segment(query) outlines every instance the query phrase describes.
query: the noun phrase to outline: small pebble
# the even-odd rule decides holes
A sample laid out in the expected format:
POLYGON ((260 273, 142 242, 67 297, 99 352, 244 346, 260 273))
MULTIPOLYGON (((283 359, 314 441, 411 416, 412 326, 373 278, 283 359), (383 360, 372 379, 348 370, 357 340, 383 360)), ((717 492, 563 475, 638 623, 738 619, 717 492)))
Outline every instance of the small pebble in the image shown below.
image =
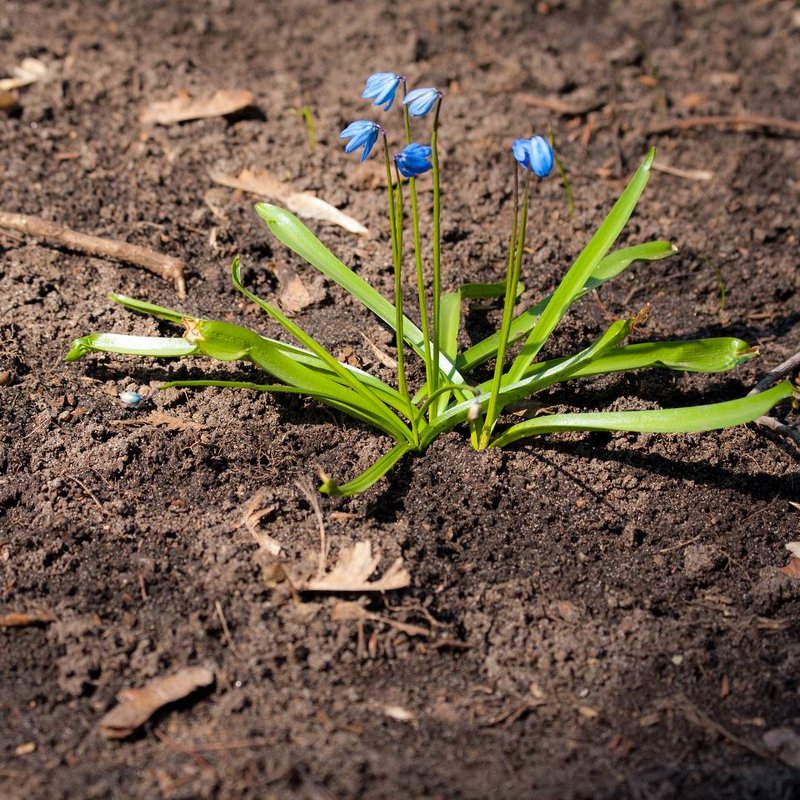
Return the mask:
POLYGON ((132 408, 137 407, 141 402, 143 398, 138 392, 130 391, 124 391, 119 394, 120 401, 127 407, 132 408))

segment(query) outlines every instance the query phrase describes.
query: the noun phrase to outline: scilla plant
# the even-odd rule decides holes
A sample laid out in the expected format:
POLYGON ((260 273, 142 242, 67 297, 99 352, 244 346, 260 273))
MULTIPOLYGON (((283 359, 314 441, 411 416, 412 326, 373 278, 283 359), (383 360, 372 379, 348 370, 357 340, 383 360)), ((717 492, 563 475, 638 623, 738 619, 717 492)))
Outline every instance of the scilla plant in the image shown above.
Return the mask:
POLYGON ((759 417, 783 400, 797 397, 797 389, 788 381, 749 397, 693 407, 617 412, 583 412, 542 415, 502 427, 502 413, 522 399, 567 380, 655 367, 692 372, 718 372, 732 369, 757 353, 743 341, 728 337, 697 340, 625 343, 628 336, 647 314, 641 313, 615 321, 593 342, 568 357, 537 359, 556 326, 575 302, 638 261, 655 261, 677 252, 671 244, 657 240, 611 251, 648 182, 654 157, 653 150, 645 158, 612 209, 566 273, 554 292, 520 313, 514 311, 520 295, 529 206, 537 182, 550 174, 555 156, 543 136, 515 140, 512 149, 514 170, 513 207, 504 280, 496 284, 465 284, 455 291, 443 292, 438 134, 444 93, 432 87, 407 91, 405 78, 393 73, 377 73, 368 79, 363 96, 388 113, 400 88, 404 147, 393 155, 384 126, 366 119, 354 122, 341 133, 347 153, 360 150, 363 162, 379 142, 383 154, 394 279, 394 296, 391 302, 338 259, 297 217, 277 206, 261 203, 255 209, 278 240, 351 294, 396 334, 397 386, 340 361, 273 304, 254 294, 243 282, 239 258, 234 259, 231 271, 234 288, 260 307, 297 342, 289 344, 231 323, 201 318, 120 295, 110 298, 130 309, 184 326, 183 338, 142 337, 98 332, 74 340, 66 359, 71 362, 93 351, 157 357, 205 356, 215 360, 251 362, 275 381, 264 385, 240 381, 195 380, 166 382, 161 388, 215 386, 305 395, 381 430, 395 441, 394 447, 361 474, 343 485, 326 476, 320 490, 332 495, 353 495, 370 487, 408 453, 420 453, 442 433, 466 424, 474 448, 501 447, 525 437, 562 431, 621 431, 667 433, 706 431, 746 423, 759 417), (463 302, 488 298, 504 299, 500 331, 458 353, 457 343, 463 302), (417 179, 430 171, 432 183, 432 222, 430 253, 423 252, 417 179), (407 250, 413 252, 418 326, 404 312, 403 274, 407 250), (424 361, 425 381, 412 392, 407 377, 407 356, 412 353, 424 361), (430 145, 412 139, 412 123, 431 114, 430 145), (494 358, 492 377, 477 384, 470 378, 476 367, 494 358), (411 247, 406 245, 407 228, 411 227, 411 247), (513 359, 509 358, 513 347, 521 342, 513 359))

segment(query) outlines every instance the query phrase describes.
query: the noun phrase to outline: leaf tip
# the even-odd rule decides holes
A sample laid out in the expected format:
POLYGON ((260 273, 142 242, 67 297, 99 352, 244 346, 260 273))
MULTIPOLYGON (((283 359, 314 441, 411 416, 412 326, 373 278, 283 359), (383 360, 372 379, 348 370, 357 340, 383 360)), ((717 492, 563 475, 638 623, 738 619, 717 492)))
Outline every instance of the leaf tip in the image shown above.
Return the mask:
POLYGON ((319 478, 321 482, 319 489, 320 492, 329 496, 341 496, 341 492, 339 484, 332 478, 319 466, 318 471, 319 478))
POLYGON ((656 147, 651 147, 646 156, 644 160, 642 165, 645 170, 649 171, 653 164, 655 158, 656 152, 656 147))

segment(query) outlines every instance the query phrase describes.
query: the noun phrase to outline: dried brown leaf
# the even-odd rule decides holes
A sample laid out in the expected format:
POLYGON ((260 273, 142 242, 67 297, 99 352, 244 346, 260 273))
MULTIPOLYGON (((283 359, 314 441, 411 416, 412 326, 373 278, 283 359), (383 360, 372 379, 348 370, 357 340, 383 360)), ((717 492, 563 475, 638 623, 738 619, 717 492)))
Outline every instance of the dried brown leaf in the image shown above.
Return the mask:
POLYGON ((100 721, 100 729, 107 738, 124 738, 130 735, 164 705, 183 699, 199 688, 210 686, 214 681, 214 674, 211 670, 201 667, 190 667, 168 676, 156 678, 142 688, 124 689, 119 694, 120 704, 111 709, 100 721))
POLYGON ((279 542, 267 534, 259 530, 259 526, 262 520, 277 509, 277 505, 273 504, 265 505, 266 494, 260 491, 247 503, 241 522, 248 530, 261 549, 273 556, 279 555, 281 551, 281 546, 279 542))
POLYGON ((282 264, 275 267, 274 271, 280 285, 280 291, 278 299, 281 306, 288 314, 293 314, 303 310, 314 302, 311 294, 300 277, 289 265, 282 264))
POLYGON ((391 618, 369 612, 356 602, 340 601, 334 607, 331 613, 332 621, 346 621, 350 620, 382 623, 409 636, 419 636, 427 638, 432 637, 432 632, 427 628, 398 621, 391 618))
POLYGON ((140 117, 141 122, 146 125, 153 124, 168 125, 185 121, 229 115, 245 108, 253 102, 253 93, 247 90, 219 90, 209 97, 193 99, 186 91, 167 101, 155 101, 148 104, 142 111, 140 117))
POLYGON ((48 69, 46 64, 40 60, 35 58, 30 57, 22 60, 21 64, 13 69, 13 77, 9 78, 0 79, 0 92, 11 92, 16 89, 30 85, 42 79, 47 73, 48 69))
POLYGON ((28 612, 11 612, 6 614, 0 615, 0 628, 21 627, 39 624, 45 624, 55 621, 55 617, 50 611, 42 609, 38 609, 28 612))
POLYGON ((767 748, 786 764, 796 769, 800 769, 800 736, 795 730, 786 727, 769 730, 763 736, 763 741, 767 748))
POLYGON ((111 424, 124 427, 132 427, 147 426, 164 427, 170 430, 179 432, 188 431, 199 431, 206 430, 207 426, 193 421, 179 418, 157 411, 153 411, 145 415, 132 419, 113 420, 111 424))
POLYGON ((381 559, 382 554, 378 549, 373 556, 371 542, 363 541, 357 543, 351 548, 342 549, 339 560, 331 571, 321 577, 311 579, 296 587, 302 591, 337 592, 382 592, 405 588, 410 584, 410 573, 403 566, 402 558, 398 558, 380 578, 370 582, 369 577, 374 573, 381 559))
POLYGON ((19 105, 19 96, 18 92, 14 90, 15 91, 0 91, 0 111, 10 111, 17 108, 19 105))
POLYGON ((302 217, 330 222, 358 235, 368 235, 368 230, 359 222, 309 192, 298 192, 293 190, 290 185, 278 179, 269 171, 253 171, 246 169, 236 176, 213 170, 209 176, 216 183, 283 203, 290 210, 302 217))
POLYGON ((800 558, 792 557, 785 566, 778 568, 778 571, 787 576, 794 579, 800 579, 800 558))

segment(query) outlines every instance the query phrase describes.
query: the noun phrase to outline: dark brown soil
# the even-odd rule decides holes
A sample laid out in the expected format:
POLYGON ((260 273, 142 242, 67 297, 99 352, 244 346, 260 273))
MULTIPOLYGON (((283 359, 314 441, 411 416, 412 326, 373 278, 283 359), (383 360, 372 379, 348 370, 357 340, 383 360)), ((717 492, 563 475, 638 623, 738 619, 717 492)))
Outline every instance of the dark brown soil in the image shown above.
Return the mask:
MULTIPOLYGON (((800 798, 800 774, 763 746, 765 731, 800 727, 800 583, 779 572, 797 535, 798 451, 749 428, 689 436, 581 435, 550 437, 500 453, 474 453, 460 433, 451 433, 368 492, 352 500, 319 499, 334 560, 344 545, 370 538, 389 562, 401 555, 412 574, 411 589, 369 601, 367 621, 340 620, 342 596, 294 598, 284 583, 276 586, 242 517, 254 497, 270 511, 261 524, 293 563, 318 549, 317 520, 297 481, 315 482, 318 465, 345 481, 389 446, 380 436, 312 403, 217 389, 156 394, 140 411, 123 409, 118 392, 181 376, 254 376, 248 367, 106 356, 63 365, 70 339, 96 329, 151 333, 168 329, 107 302, 111 290, 276 332, 228 284, 229 259, 241 252, 251 286, 273 297, 275 264, 291 264, 312 285, 311 272, 273 241, 252 210, 252 197, 213 187, 209 170, 265 169, 340 206, 376 233, 368 240, 313 223, 332 250, 385 290, 391 281, 381 188, 370 169, 343 154, 337 134, 350 120, 374 114, 358 97, 367 73, 390 68, 447 91, 444 125, 446 281, 501 279, 509 203, 511 139, 552 126, 572 178, 577 210, 570 220, 558 180, 541 183, 532 218, 534 252, 523 267, 531 298, 551 290, 651 144, 668 166, 712 172, 710 182, 655 172, 624 241, 666 237, 682 248, 678 258, 634 268, 563 323, 550 352, 567 352, 597 336, 609 318, 653 303, 647 338, 738 335, 760 346, 762 357, 730 375, 688 376, 658 371, 561 389, 552 400, 584 407, 654 407, 735 398, 800 346, 798 247, 798 136, 785 129, 703 127, 648 136, 647 129, 669 118, 729 113, 797 118, 800 80, 800 23, 796 3, 689 1, 426 3, 223 0, 101 2, 8 0, 0 8, 0 73, 32 55, 51 66, 49 78, 21 92, 21 108, 0 118, 2 207, 182 257, 190 264, 186 301, 151 273, 0 231, 0 438, 0 613, 49 610, 53 622, 0 631, 0 794, 5 798, 659 798, 800 798), (107 741, 97 724, 120 690, 197 663, 215 669, 216 686, 158 714, 129 741, 107 741), (144 129, 138 115, 145 103, 220 88, 250 88, 255 106, 234 117, 144 129), (199 425, 183 430, 121 424, 155 410, 199 425), (595 108, 581 116, 561 116, 525 101, 531 94, 595 108), (320 144, 311 152, 302 120, 290 110, 311 106, 320 144), (412 637, 395 623, 417 624, 431 633, 412 637)), ((389 350, 388 332, 328 284, 324 300, 296 318, 333 350, 380 371, 362 334, 389 350)), ((467 319, 472 336, 486 324, 480 313, 467 319)))

